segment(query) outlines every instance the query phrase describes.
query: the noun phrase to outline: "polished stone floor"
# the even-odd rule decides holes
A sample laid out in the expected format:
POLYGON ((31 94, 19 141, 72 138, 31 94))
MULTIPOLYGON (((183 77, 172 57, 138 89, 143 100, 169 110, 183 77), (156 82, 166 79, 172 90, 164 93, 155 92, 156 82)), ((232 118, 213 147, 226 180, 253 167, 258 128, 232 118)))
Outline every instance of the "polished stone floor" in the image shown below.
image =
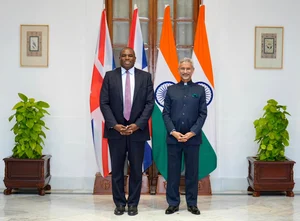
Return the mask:
POLYGON ((255 198, 250 195, 244 194, 215 194, 212 196, 199 196, 198 201, 198 206, 201 211, 201 216, 193 215, 187 211, 184 196, 181 199, 180 211, 168 216, 164 214, 167 204, 163 195, 142 195, 139 207, 139 215, 132 217, 127 215, 127 213, 121 216, 115 216, 113 213, 114 206, 110 195, 73 194, 54 193, 43 196, 32 194, 18 194, 6 195, 0 194, 0 221, 42 221, 46 220, 71 221, 101 221, 118 220, 127 221, 131 220, 150 221, 170 220, 175 221, 189 221, 191 220, 208 221, 285 221, 300 220, 300 199, 298 194, 294 197, 276 196, 271 196, 267 195, 255 198))

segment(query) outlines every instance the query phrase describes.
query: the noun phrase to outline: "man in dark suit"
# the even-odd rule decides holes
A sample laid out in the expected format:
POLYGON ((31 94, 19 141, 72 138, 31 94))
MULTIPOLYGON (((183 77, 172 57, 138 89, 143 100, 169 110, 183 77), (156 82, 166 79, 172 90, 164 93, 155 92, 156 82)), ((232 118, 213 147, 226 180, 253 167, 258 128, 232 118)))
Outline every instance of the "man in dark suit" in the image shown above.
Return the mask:
POLYGON ((137 207, 139 202, 142 182, 142 165, 144 154, 144 150, 145 142, 150 139, 148 121, 152 113, 154 105, 154 96, 153 85, 150 72, 149 73, 133 67, 136 59, 134 49, 127 47, 120 52, 120 65, 122 66, 111 71, 106 72, 103 83, 100 96, 100 107, 105 120, 105 124, 104 137, 108 139, 112 168, 112 185, 113 199, 116 206, 114 213, 116 215, 121 215, 124 213, 126 204, 128 205, 128 215, 136 215, 138 212, 137 207), (124 165, 126 157, 127 152, 130 166, 129 187, 129 194, 128 199, 125 198, 124 185, 124 165))
POLYGON ((198 172, 199 150, 202 139, 201 133, 207 114, 206 96, 204 88, 201 86, 192 82, 191 78, 194 71, 193 61, 189 58, 184 58, 179 63, 179 72, 181 77, 181 81, 174 85, 168 87, 164 102, 163 117, 167 132, 168 171, 166 196, 169 206, 165 212, 167 214, 171 214, 179 210, 180 198, 179 191, 179 187, 181 172, 182 153, 184 153, 185 169, 185 185, 187 208, 192 214, 199 215, 200 212, 197 206, 198 186, 198 172))

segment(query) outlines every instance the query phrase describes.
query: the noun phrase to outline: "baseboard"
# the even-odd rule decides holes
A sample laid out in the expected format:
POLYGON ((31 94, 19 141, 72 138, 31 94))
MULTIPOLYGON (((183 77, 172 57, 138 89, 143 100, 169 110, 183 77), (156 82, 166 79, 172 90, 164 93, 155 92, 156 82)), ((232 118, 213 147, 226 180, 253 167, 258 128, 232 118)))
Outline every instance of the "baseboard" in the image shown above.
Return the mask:
MULTIPOLYGON (((94 185, 95 177, 52 177, 50 183, 53 192, 64 193, 93 193, 93 189, 94 185)), ((248 185, 246 177, 244 178, 222 178, 210 177, 211 181, 212 194, 216 194, 220 193, 224 194, 228 193, 229 194, 242 194, 247 193, 247 189, 248 185)), ((295 183, 294 192, 300 192, 300 178, 294 178, 295 183)), ((2 181, 0 184, 0 191, 5 189, 4 183, 2 181)), ((1 181, 5 177, 0 177, 1 181)))

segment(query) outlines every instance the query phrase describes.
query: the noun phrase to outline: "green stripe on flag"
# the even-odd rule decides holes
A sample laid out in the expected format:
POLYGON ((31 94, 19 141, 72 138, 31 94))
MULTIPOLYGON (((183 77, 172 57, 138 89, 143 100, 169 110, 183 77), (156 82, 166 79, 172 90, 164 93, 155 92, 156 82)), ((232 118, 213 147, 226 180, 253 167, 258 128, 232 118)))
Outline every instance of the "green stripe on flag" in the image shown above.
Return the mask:
POLYGON ((199 158, 199 163, 198 178, 199 180, 205 177, 211 173, 213 171, 214 171, 217 166, 217 158, 215 153, 212 147, 204 133, 202 131, 202 144, 200 145, 199 158))
POLYGON ((152 114, 152 149, 153 159, 155 159, 155 163, 157 167, 158 170, 165 179, 167 179, 167 155, 166 134, 166 130, 162 116, 162 113, 156 103, 152 114))
MULTIPOLYGON (((166 134, 167 134, 163 120, 161 111, 157 105, 154 105, 154 110, 152 116, 152 126, 153 124, 152 133, 153 137, 152 142, 152 149, 153 159, 155 159, 155 163, 159 172, 160 172, 163 177, 167 180, 167 153, 166 134)), ((199 165, 198 178, 199 180, 205 177, 211 173, 215 169, 217 165, 217 160, 216 155, 213 149, 204 133, 202 131, 202 144, 200 145, 199 158, 199 165)))

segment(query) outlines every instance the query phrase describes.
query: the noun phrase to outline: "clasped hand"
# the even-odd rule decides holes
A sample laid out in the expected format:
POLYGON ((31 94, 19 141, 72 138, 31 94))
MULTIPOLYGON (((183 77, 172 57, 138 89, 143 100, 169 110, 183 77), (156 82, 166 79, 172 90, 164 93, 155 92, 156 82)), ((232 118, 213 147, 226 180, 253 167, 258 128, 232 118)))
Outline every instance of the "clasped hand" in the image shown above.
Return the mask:
POLYGON ((177 140, 179 142, 187 142, 187 140, 188 140, 195 135, 193 132, 189 132, 185 134, 179 133, 181 132, 173 131, 172 134, 177 140))
POLYGON ((114 129, 118 131, 121 135, 130 135, 135 132, 135 131, 139 129, 139 128, 136 124, 132 124, 125 126, 121 124, 118 124, 114 126, 114 129))

